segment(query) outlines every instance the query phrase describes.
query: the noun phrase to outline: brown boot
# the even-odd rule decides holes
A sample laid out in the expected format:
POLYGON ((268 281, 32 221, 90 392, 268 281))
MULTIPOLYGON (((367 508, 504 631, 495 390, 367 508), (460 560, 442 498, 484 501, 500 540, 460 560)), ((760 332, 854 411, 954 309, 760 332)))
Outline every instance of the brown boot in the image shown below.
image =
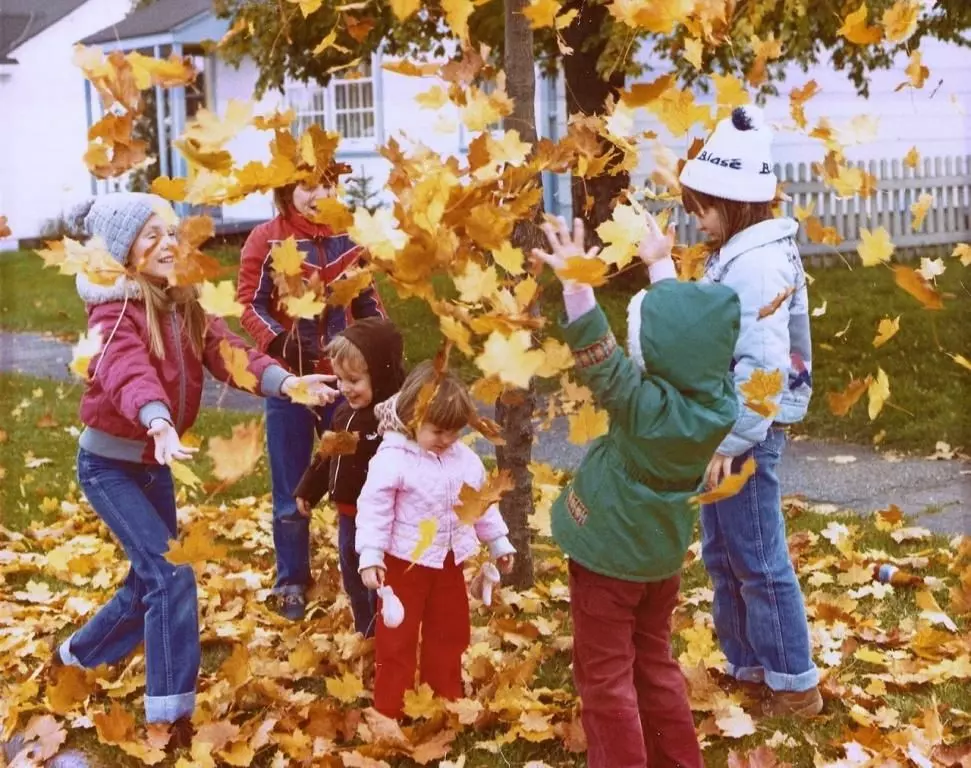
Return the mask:
POLYGON ((166 751, 170 753, 180 750, 190 749, 195 733, 191 718, 187 717, 183 717, 178 719, 170 725, 170 739, 166 747, 166 751))
POLYGON ((767 717, 773 717, 788 716, 809 718, 817 715, 823 710, 823 700, 817 686, 808 690, 799 692, 773 691, 762 701, 762 714, 767 717))

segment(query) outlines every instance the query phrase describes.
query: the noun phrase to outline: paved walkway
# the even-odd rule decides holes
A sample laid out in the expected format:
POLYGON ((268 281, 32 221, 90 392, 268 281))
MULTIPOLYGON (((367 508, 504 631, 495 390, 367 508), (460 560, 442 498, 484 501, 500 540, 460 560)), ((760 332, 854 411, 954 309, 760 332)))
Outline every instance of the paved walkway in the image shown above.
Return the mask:
MULTIPOLYGON (((971 533, 971 463, 958 461, 936 461, 919 458, 900 459, 878 453, 867 447, 828 443, 812 440, 794 440, 787 449, 780 471, 784 494, 802 494, 807 500, 851 508, 864 513, 895 504, 907 513, 917 516, 920 524, 943 533, 971 533)), ((0 371, 54 378, 68 378, 67 365, 71 359, 70 345, 45 335, 0 332, 0 371)), ((561 468, 575 468, 585 449, 572 445, 565 439, 568 431, 565 419, 558 419, 550 429, 539 433, 534 451, 535 458, 561 468)), ((205 389, 203 405, 243 410, 260 410, 260 398, 230 389, 210 378, 205 389)), ((483 453, 491 451, 491 446, 483 444, 483 453)))

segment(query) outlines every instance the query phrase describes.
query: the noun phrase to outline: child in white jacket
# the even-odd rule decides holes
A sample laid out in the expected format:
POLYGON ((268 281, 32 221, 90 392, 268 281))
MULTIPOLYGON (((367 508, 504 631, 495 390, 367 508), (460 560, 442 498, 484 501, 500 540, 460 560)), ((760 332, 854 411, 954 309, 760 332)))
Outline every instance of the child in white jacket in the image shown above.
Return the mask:
POLYGON ((464 485, 479 489, 487 476, 479 456, 457 439, 474 415, 474 404, 465 386, 450 373, 438 374, 430 363, 422 363, 409 375, 397 396, 376 408, 384 440, 369 465, 368 476, 358 501, 356 544, 363 583, 372 590, 389 585, 404 607, 404 621, 392 628, 379 617, 376 634, 375 709, 390 717, 401 717, 404 694, 414 686, 419 637, 421 641, 420 679, 442 698, 455 699, 463 697, 461 658, 470 641, 470 619, 466 585, 461 564, 479 550, 480 541, 486 543, 501 572, 511 571, 515 551, 508 538, 508 529, 495 505, 471 525, 461 522, 454 511, 464 485), (416 414, 430 387, 435 392, 423 413, 416 414))

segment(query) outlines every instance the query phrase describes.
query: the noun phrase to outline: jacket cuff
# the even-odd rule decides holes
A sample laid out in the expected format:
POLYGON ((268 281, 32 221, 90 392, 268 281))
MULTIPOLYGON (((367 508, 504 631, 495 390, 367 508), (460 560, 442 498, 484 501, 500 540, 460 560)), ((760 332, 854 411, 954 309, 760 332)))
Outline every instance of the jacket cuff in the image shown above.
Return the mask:
POLYGON ((384 557, 384 553, 380 549, 372 548, 363 548, 359 554, 359 572, 370 567, 376 567, 385 568, 384 557))
POLYGON ((174 426, 174 422, 168 407, 163 401, 152 401, 142 406, 138 412, 138 418, 140 422, 146 429, 150 428, 151 422, 157 418, 161 418, 167 421, 174 426))
POLYGON ((494 560, 506 555, 515 554, 516 550, 507 536, 501 536, 488 542, 488 546, 490 551, 490 557, 494 560))
POLYGON ((722 455, 734 457, 739 456, 752 449, 756 443, 745 439, 734 433, 730 433, 724 439, 716 451, 722 455))
POLYGON ((261 377, 260 385, 261 393, 264 397, 282 397, 281 389, 282 385, 286 378, 293 375, 283 367, 276 364, 272 364, 266 368, 261 377))
POLYGON ((571 323, 585 315, 596 307, 596 300, 592 286, 584 285, 571 290, 564 289, 563 298, 567 320, 571 323))
POLYGON ((651 264, 648 268, 649 279, 652 284, 668 279, 677 279, 677 272, 672 258, 668 257, 651 264))

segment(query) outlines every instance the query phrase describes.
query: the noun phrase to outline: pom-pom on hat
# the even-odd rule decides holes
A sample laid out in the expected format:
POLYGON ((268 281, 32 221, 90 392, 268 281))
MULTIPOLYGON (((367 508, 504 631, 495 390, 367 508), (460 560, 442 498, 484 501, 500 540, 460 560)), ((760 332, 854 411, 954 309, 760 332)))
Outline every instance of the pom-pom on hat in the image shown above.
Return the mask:
POLYGON ((777 179, 772 169, 771 147, 773 132, 765 123, 762 109, 748 105, 734 109, 731 116, 720 121, 698 155, 686 163, 680 175, 681 184, 696 191, 724 199, 742 202, 770 202, 776 197, 777 179))
POLYGON ((153 213, 171 212, 171 206, 162 198, 156 195, 132 192, 119 192, 106 194, 84 201, 73 208, 68 215, 68 222, 76 236, 98 236, 103 240, 111 256, 122 265, 126 264, 131 247, 142 228, 153 213))

